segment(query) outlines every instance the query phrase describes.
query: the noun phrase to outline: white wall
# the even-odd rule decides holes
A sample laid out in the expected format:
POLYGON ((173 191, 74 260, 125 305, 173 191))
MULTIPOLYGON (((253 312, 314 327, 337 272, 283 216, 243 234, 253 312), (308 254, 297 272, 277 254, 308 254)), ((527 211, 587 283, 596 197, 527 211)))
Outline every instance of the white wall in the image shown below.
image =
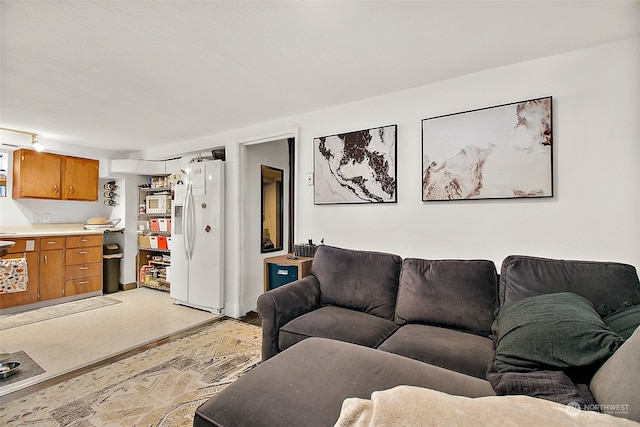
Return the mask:
POLYGON ((638 165, 640 158, 640 38, 492 70, 334 108, 279 120, 208 137, 137 153, 142 158, 167 158, 177 154, 220 145, 227 146, 227 266, 226 303, 230 316, 240 313, 240 289, 249 286, 236 271, 246 268, 240 256, 240 224, 237 219, 242 209, 239 197, 242 178, 238 161, 241 143, 296 132, 296 241, 325 238, 327 244, 355 248, 393 252, 405 257, 444 258, 481 258, 493 260, 498 266, 507 254, 526 254, 570 259, 615 260, 638 266, 640 258, 640 169, 638 165), (555 196, 551 199, 472 201, 425 203, 421 202, 421 119, 549 95, 553 96, 553 128, 555 196), (390 205, 313 205, 313 188, 305 185, 305 174, 313 171, 313 137, 394 124, 398 124, 398 203, 390 205))
POLYGON ((320 238, 333 245, 393 252, 405 257, 444 258, 480 258, 493 260, 497 265, 509 254, 525 254, 569 259, 616 260, 637 265, 640 259, 640 119, 640 38, 484 72, 324 111, 309 115, 300 126, 298 177, 298 236, 320 238), (555 197, 550 199, 439 202, 421 203, 421 119, 549 95, 553 96, 553 142, 555 197), (398 205, 353 205, 313 206, 313 188, 301 185, 304 173, 313 171, 312 139, 318 136, 398 123, 398 205))

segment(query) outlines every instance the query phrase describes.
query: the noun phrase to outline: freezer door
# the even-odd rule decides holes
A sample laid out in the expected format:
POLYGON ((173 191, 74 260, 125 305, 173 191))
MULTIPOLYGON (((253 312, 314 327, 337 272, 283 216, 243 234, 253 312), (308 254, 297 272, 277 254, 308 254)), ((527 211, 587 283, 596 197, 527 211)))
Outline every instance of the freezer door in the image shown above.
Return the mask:
MULTIPOLYGON (((170 241, 169 247, 171 254, 171 272, 170 297, 178 302, 184 302, 188 301, 188 283, 189 279, 187 254, 185 249, 186 245, 183 222, 185 217, 184 204, 184 199, 185 191, 175 191, 175 203, 172 204, 172 235, 170 241), (177 196, 181 194, 181 199, 177 196)), ((185 188, 181 184, 179 188, 185 188)))

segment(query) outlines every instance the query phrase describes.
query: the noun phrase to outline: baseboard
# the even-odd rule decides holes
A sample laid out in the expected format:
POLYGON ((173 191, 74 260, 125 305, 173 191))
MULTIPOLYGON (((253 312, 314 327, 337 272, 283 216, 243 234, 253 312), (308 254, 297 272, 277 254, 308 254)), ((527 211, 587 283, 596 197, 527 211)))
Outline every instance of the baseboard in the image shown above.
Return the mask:
POLYGON ((120 284, 120 290, 124 291, 133 289, 137 288, 137 283, 135 282, 132 282, 128 283, 120 284))

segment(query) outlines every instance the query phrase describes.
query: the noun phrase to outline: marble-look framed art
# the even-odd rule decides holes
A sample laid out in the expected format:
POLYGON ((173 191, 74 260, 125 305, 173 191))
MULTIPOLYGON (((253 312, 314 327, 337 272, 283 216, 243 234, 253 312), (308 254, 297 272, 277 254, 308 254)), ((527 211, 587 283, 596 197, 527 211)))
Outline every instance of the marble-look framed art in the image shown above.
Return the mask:
POLYGON ((314 205, 330 204, 397 203, 397 124, 314 138, 314 205))
POLYGON ((553 197, 552 96, 545 97, 435 117, 422 120, 422 202, 479 199, 508 199, 553 197))

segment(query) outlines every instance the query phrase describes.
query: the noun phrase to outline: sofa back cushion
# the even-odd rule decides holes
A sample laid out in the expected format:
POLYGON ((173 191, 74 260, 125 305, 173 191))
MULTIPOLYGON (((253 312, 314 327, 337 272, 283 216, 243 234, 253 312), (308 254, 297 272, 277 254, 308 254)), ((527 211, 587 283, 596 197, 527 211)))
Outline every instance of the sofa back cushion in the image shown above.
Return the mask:
POLYGON ((395 319, 397 324, 418 323, 447 327, 489 336, 493 319, 493 312, 497 306, 497 272, 494 262, 486 260, 431 260, 408 258, 403 262, 395 319))
POLYGON ((499 288, 500 305, 520 300, 524 298, 550 293, 569 292, 579 295, 587 299, 597 308, 604 304, 611 307, 616 308, 625 303, 636 304, 640 303, 639 279, 635 267, 627 264, 607 262, 564 260, 512 255, 507 257, 502 263, 499 288))
POLYGON ((320 285, 321 297, 321 302, 326 305, 333 305, 360 311, 393 321, 399 282, 399 277, 402 264, 402 258, 396 255, 385 253, 344 249, 326 245, 322 245, 317 248, 312 264, 312 274, 317 278, 320 285))

